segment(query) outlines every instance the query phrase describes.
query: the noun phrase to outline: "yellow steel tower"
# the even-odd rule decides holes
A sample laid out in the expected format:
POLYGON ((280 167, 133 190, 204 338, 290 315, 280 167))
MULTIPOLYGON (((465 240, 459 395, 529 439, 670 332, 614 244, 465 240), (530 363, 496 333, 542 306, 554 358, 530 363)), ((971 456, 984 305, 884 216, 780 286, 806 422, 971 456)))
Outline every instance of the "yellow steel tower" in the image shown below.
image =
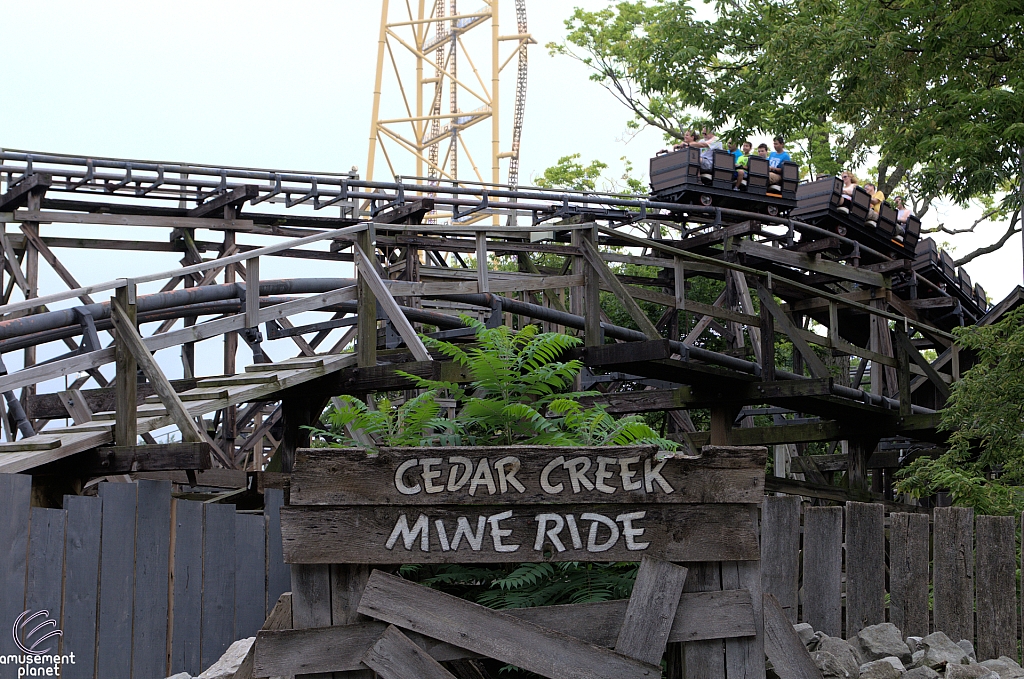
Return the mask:
POLYGON ((525 0, 514 0, 517 32, 503 36, 499 30, 499 0, 448 0, 407 0, 398 4, 383 0, 380 28, 366 179, 388 179, 413 176, 435 181, 462 181, 498 184, 502 182, 501 160, 509 159, 507 183, 514 185, 518 182, 518 156, 526 89, 527 45, 533 43, 526 26, 525 0), (500 74, 518 55, 518 69, 508 150, 502 150, 500 94, 500 74), (466 3, 483 1, 483 7, 466 12, 466 3))

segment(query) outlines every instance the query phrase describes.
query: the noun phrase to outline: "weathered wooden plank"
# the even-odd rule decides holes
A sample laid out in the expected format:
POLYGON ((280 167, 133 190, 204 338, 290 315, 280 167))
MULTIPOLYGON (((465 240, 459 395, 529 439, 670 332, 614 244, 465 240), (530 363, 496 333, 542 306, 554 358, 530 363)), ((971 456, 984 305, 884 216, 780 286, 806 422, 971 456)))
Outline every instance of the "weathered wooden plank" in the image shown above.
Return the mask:
POLYGON ((979 660, 997 658, 1002 655, 1016 657, 1017 649, 1016 543, 1015 520, 1013 516, 977 516, 976 521, 976 578, 977 656, 979 660))
POLYGON ((43 616, 32 621, 31 626, 24 629, 23 634, 28 635, 37 626, 48 620, 53 620, 53 628, 48 627, 22 639, 26 646, 40 653, 57 653, 60 648, 60 636, 47 636, 56 629, 60 628, 65 540, 66 513, 62 510, 32 507, 31 515, 28 568, 25 597, 25 609, 35 613, 45 612, 43 616))
MULTIPOLYGON (((802 621, 811 624, 814 629, 822 631, 830 636, 840 637, 842 630, 842 585, 843 507, 807 507, 804 512, 802 621)), ((926 525, 928 516, 924 516, 926 525)))
POLYGON ((864 627, 884 622, 885 572, 884 549, 885 545, 884 522, 884 508, 881 504, 848 502, 846 508, 846 634, 851 637, 864 627))
POLYGON ((211 448, 208 443, 178 443, 134 446, 117 446, 103 447, 82 453, 62 462, 68 467, 74 467, 74 471, 83 476, 103 475, 172 470, 190 470, 207 469, 211 466, 210 457, 211 448))
POLYGON ((171 483, 166 481, 138 481, 138 510, 136 528, 135 594, 133 621, 133 642, 132 664, 134 677, 166 675, 167 662, 168 611, 170 564, 171 503, 171 483))
POLYGON ((447 563, 634 560, 645 555, 672 561, 715 560, 755 560, 759 558, 756 529, 744 504, 705 505, 546 505, 539 507, 430 507, 424 514, 418 507, 283 507, 281 517, 285 559, 287 563, 447 563))
MULTIPOLYGON (((725 679, 725 656, 723 650, 723 641, 718 638, 687 643, 682 646, 686 679, 725 679)), ((721 591, 721 565, 717 562, 691 563, 685 589, 690 592, 701 591, 721 591)))
POLYGON ((203 503, 175 499, 173 504, 174 510, 172 539, 174 556, 172 576, 173 584, 173 597, 170 674, 186 672, 194 677, 204 670, 201 659, 202 591, 203 573, 203 503))
MULTIPOLYGON (((294 629, 329 626, 332 621, 331 612, 330 565, 316 565, 298 564, 291 567, 292 611, 294 629)), ((285 674, 295 674, 297 679, 331 679, 330 673, 299 673, 297 666, 285 674)))
POLYGON ((641 562, 627 608, 626 614, 614 648, 616 652, 649 664, 660 664, 666 646, 687 575, 687 569, 672 563, 646 557, 641 562))
POLYGON ((929 632, 929 569, 930 563, 929 518, 926 514, 894 513, 890 515, 890 598, 889 611, 890 621, 907 636, 926 636, 929 632))
POLYGON ((284 561, 281 533, 280 509, 283 504, 283 491, 279 489, 269 488, 264 490, 264 514, 266 533, 267 575, 267 604, 268 608, 282 595, 286 592, 291 591, 291 571, 284 561))
POLYGON ((204 669, 218 660, 236 638, 234 631, 235 590, 234 551, 236 531, 234 505, 204 504, 203 557, 202 634, 201 660, 204 669))
POLYGON ((797 623, 800 538, 801 497, 765 497, 762 508, 761 543, 761 556, 762 584, 765 595, 772 594, 779 601, 791 623, 797 623))
MULTIPOLYGON (((764 649, 761 571, 760 562, 722 562, 722 585, 727 590, 741 587, 751 596, 755 634, 742 637, 720 637, 725 639, 726 673, 728 679, 765 679, 764 649)), ((756 517, 757 509, 752 507, 752 512, 756 517)))
POLYGON ((238 514, 236 519, 235 564, 235 634, 237 638, 246 638, 254 635, 261 627, 266 617, 266 546, 264 517, 256 515, 244 515, 238 514))
POLYGON ((97 657, 97 675, 108 679, 131 679, 131 645, 133 618, 135 545, 137 501, 137 485, 132 483, 102 483, 98 491, 103 500, 100 587, 97 657))
MULTIPOLYGON (((25 609, 25 585, 28 560, 31 490, 31 476, 18 474, 0 474, 0 545, 4 546, 0 554, 0 589, 4 594, 0 599, 0 620, 13 622, 25 609)), ((9 634, 0 634, 0 654, 7 655, 20 653, 9 634)))
POLYGON ((585 643, 573 637, 404 580, 376 570, 370 577, 359 607, 361 613, 517 666, 553 679, 574 679, 582 676, 597 679, 651 679, 661 673, 659 668, 616 654, 604 648, 585 643))
POLYGON ((453 675, 446 670, 425 651, 415 644, 394 625, 390 625, 362 658, 362 662, 372 669, 383 679, 407 679, 413 677, 425 679, 456 679, 453 675))
POLYGON ((514 498, 516 504, 581 502, 586 503, 732 503, 759 502, 763 494, 765 454, 763 448, 714 448, 698 459, 659 453, 656 446, 543 448, 516 445, 511 447, 417 448, 385 448, 371 457, 361 450, 316 448, 299 450, 291 483, 290 503, 296 505, 385 505, 492 504, 514 498))
POLYGON ((62 679, 92 679, 95 675, 98 597, 102 514, 102 499, 97 497, 72 496, 64 496, 64 508, 67 513, 67 524, 65 544, 64 598, 63 603, 62 637, 63 648, 76 654, 76 662, 62 667, 62 679))
POLYGON ((822 679, 822 675, 798 635, 778 600, 772 594, 764 594, 765 651, 777 675, 789 679, 822 679))
MULTIPOLYGON (((261 633, 257 636, 255 665, 259 676, 277 676, 293 671, 323 672, 357 670, 362 652, 383 632, 386 625, 380 622, 365 622, 350 625, 286 631, 271 634, 261 633)), ((668 641, 674 643, 713 638, 727 638, 742 641, 741 637, 752 638, 755 630, 751 592, 746 590, 730 590, 716 592, 682 593, 668 641)), ((513 609, 502 612, 551 629, 570 629, 575 637, 589 643, 610 648, 616 643, 628 603, 620 600, 600 603, 513 609)), ((477 657, 478 655, 449 644, 416 635, 412 637, 438 661, 477 657)), ((757 660, 763 669, 763 652, 757 660)))
POLYGON ((974 639, 974 571, 973 532, 974 514, 972 508, 944 507, 934 509, 933 520, 933 584, 934 590, 933 631, 942 631, 952 639, 974 639))

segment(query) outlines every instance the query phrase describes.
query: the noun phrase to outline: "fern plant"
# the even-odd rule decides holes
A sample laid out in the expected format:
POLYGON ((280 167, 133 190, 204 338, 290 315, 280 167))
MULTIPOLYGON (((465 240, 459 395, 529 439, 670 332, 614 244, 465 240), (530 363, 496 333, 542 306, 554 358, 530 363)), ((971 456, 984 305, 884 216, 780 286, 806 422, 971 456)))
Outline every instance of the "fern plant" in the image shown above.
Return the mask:
POLYGON ((383 394, 374 399, 374 408, 370 408, 366 403, 350 395, 339 396, 336 401, 324 414, 321 419, 326 428, 308 427, 314 441, 329 445, 360 446, 373 449, 379 446, 427 446, 439 443, 450 426, 449 422, 440 416, 440 408, 434 391, 426 391, 415 397, 398 404, 383 394))

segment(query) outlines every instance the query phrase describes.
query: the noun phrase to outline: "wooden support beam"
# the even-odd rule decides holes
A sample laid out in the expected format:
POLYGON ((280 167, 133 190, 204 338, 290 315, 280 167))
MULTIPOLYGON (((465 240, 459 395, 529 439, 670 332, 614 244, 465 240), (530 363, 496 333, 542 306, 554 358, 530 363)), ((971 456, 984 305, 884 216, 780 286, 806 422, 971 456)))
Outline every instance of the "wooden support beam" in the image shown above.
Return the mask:
POLYGON ((258 327, 259 320, 260 298, 260 284, 259 257, 250 259, 246 261, 246 286, 245 315, 247 328, 254 328, 258 327))
MULTIPOLYGON (((180 431, 184 442, 201 442, 206 440, 206 436, 189 414, 183 403, 147 348, 129 316, 116 300, 111 309, 111 316, 117 335, 116 346, 122 347, 128 351, 145 373, 173 421, 180 431)), ((130 403, 133 414, 135 410, 134 398, 124 400, 126 409, 130 403)), ((119 410, 117 422, 120 423, 121 415, 119 410)), ((134 370, 131 375, 134 381, 134 370)))
POLYGON ((358 302, 356 348, 359 367, 374 367, 377 362, 377 301, 369 280, 371 272, 376 273, 376 261, 366 259, 366 253, 375 257, 374 234, 371 227, 357 235, 357 244, 364 257, 355 257, 356 266, 358 302))
POLYGON ((134 446, 137 442, 137 392, 137 362, 130 343, 130 336, 137 333, 136 326, 137 309, 134 298, 135 294, 134 284, 117 289, 111 301, 111 316, 118 315, 118 320, 115 324, 116 333, 114 346, 115 354, 115 413, 114 444, 120 446, 134 446), (122 327, 118 327, 119 321, 122 327))
MULTIPOLYGON (((21 229, 25 236, 27 242, 31 244, 70 289, 77 289, 81 286, 74 277, 63 265, 52 251, 43 241, 38 234, 38 226, 34 229, 28 224, 22 223, 21 229)), ((94 304, 93 299, 87 294, 83 294, 78 297, 85 304, 94 304)))
POLYGON ((795 347, 810 369, 813 377, 818 378, 825 378, 829 376, 829 370, 804 339, 796 326, 775 301, 771 292, 759 283, 756 290, 762 306, 766 307, 773 317, 775 322, 790 339, 795 347))
MULTIPOLYGON (((353 249, 360 267, 360 283, 365 282, 410 350, 417 361, 428 361, 432 359, 424 344, 381 279, 373 263, 358 244, 354 244, 353 249)), ((360 315, 365 311, 360 304, 360 315)))
POLYGON ((902 347, 902 352, 919 367, 940 395, 942 399, 948 399, 950 394, 949 387, 940 375, 932 365, 913 345, 908 336, 904 333, 897 331, 896 334, 898 349, 902 347))
POLYGON ((245 203, 258 195, 258 187, 254 185, 243 185, 210 199, 187 212, 189 218, 199 218, 220 212, 226 207, 232 207, 236 211, 245 203))
POLYGON ((77 388, 59 392, 59 397, 63 406, 71 416, 75 424, 83 424, 93 420, 93 412, 90 408, 81 391, 77 388))
POLYGON ((30 198, 34 196, 38 199, 52 184, 52 175, 44 173, 34 173, 22 179, 9 188, 7 192, 0 196, 0 212, 8 212, 27 205, 31 209, 38 209, 38 201, 35 206, 30 204, 30 198))
POLYGON ((132 446, 106 446, 77 454, 37 469, 36 473, 70 475, 83 477, 148 472, 210 469, 211 448, 206 442, 198 443, 184 443, 152 444, 132 446))
POLYGON ((410 679, 414 677, 418 679, 457 679, 437 661, 403 634, 396 626, 390 625, 362 658, 362 662, 376 672, 381 679, 410 679))
POLYGON ((486 232, 478 232, 476 236, 476 256, 478 293, 486 293, 490 291, 488 277, 488 257, 486 232))
POLYGON ((661 335, 655 326, 641 309, 626 288, 610 269, 600 256, 599 252, 591 240, 584 238, 581 242, 581 252, 589 265, 611 289, 618 300, 625 308, 627 312, 649 339, 661 339, 661 335))

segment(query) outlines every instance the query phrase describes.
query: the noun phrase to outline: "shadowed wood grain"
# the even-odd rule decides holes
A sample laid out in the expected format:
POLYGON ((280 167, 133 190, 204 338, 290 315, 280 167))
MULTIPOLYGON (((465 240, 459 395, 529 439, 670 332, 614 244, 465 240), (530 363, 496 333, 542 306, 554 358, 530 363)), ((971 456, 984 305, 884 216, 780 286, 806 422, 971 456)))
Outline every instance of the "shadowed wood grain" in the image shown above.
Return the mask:
POLYGON ((660 675, 659 668, 617 654, 605 648, 589 644, 569 635, 406 581, 376 570, 370 577, 359 606, 359 613, 388 622, 554 679, 577 679, 582 676, 597 679, 654 679, 660 675))
POLYGON ((99 572, 102 510, 102 499, 95 497, 73 496, 64 496, 64 508, 67 513, 67 530, 66 534, 62 639, 65 649, 72 650, 76 653, 76 662, 62 667, 62 679, 92 679, 95 671, 99 572))
MULTIPOLYGON (((683 644, 682 651, 684 678, 689 679, 726 679, 725 657, 722 639, 708 639, 683 644)), ((685 587, 686 592, 712 592, 721 590, 721 564, 717 562, 704 562, 689 564, 689 571, 685 587)))
POLYGON ((924 514, 895 513, 890 516, 890 621, 907 636, 927 636, 929 632, 929 570, 930 560, 929 529, 929 517, 924 514))
POLYGON ((974 548, 973 532, 974 514, 972 508, 942 507, 934 509, 933 526, 933 580, 934 592, 933 631, 943 631, 952 639, 974 639, 974 548))
POLYGON ((773 594, 793 624, 797 622, 801 498, 797 496, 791 497, 764 497, 762 510, 761 549, 762 582, 765 594, 773 594))
POLYGON ((383 679, 456 679, 453 675, 446 670, 426 652, 410 640, 395 625, 390 625, 371 647, 363 657, 362 662, 373 670, 383 679))
POLYGON ((997 658, 1004 655, 1016 658, 1017 647, 1016 547, 1015 532, 1015 519, 1011 516, 977 516, 976 521, 976 570, 977 656, 979 660, 997 658))
POLYGON ((846 569, 847 573, 846 622, 846 634, 850 638, 863 628, 885 621, 884 599, 885 595, 885 558, 884 507, 880 504, 848 502, 846 508, 846 569))
POLYGON ((616 652, 650 664, 657 664, 661 662, 674 620, 687 575, 687 568, 646 556, 641 562, 620 631, 614 648, 616 652))
POLYGON ((171 483, 166 481, 138 481, 138 506, 136 538, 135 591, 133 636, 132 671, 134 677, 156 676, 167 672, 168 604, 169 600, 171 511, 171 483))
POLYGON ((170 674, 186 672, 194 676, 203 670, 200 654, 201 650, 201 634, 196 634, 202 623, 203 541, 203 503, 176 499, 173 504, 172 542, 173 546, 173 616, 172 620, 170 674))
POLYGON ((372 564, 571 561, 634 561, 645 555, 672 561, 719 560, 757 560, 760 556, 756 532, 747 505, 660 505, 566 505, 474 507, 282 507, 281 516, 285 561, 289 563, 368 563, 372 564), (475 545, 467 538, 454 542, 460 516, 465 529, 477 536, 475 545), (550 537, 559 526, 558 520, 541 521, 542 515, 563 517, 558 535, 562 551, 552 545, 550 537), (626 516, 633 530, 644 530, 633 536, 633 549, 626 540, 626 516), (612 533, 610 522, 616 522, 618 535, 612 533), (543 526, 551 531, 542 536, 537 536, 543 526), (438 527, 439 520, 443 524, 444 540, 438 527))
MULTIPOLYGON (((841 636, 842 620, 843 507, 806 507, 804 514, 803 576, 803 621, 809 623, 817 631, 821 631, 830 636, 841 636)), ((922 515, 927 524, 927 516, 922 515)))
POLYGON ((290 503, 295 505, 390 504, 396 505, 489 504, 504 500, 520 503, 606 502, 641 503, 758 503, 763 496, 765 455, 763 448, 713 448, 697 459, 670 454, 659 456, 656 446, 590 447, 507 447, 411 448, 384 448, 373 457, 360 450, 318 448, 298 450, 291 486, 290 503))

